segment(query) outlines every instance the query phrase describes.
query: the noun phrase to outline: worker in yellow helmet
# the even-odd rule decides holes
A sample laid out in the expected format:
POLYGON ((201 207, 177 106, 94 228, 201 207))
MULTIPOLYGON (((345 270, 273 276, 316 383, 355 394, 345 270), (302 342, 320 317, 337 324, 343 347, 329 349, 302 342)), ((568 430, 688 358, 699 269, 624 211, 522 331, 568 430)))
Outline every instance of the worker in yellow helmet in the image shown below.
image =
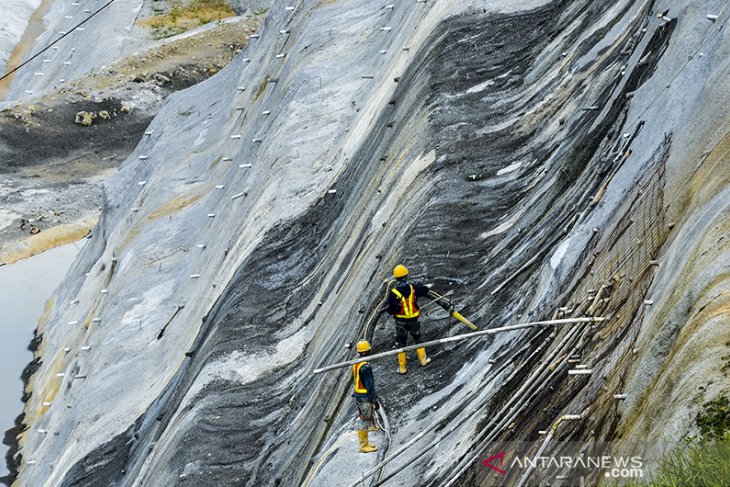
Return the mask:
MULTIPOLYGON (((396 328, 396 343, 399 348, 406 347, 409 333, 417 345, 423 341, 418 320, 420 313, 417 301, 417 297, 424 297, 428 295, 429 289, 421 283, 412 282, 408 279, 409 271, 404 265, 397 265, 393 271, 393 275, 397 282, 388 295, 387 311, 395 318, 396 328)), ((416 351, 422 367, 428 365, 432 360, 426 356, 425 348, 418 348, 416 351)), ((401 351, 398 355, 399 374, 406 374, 406 353, 401 351)))
MULTIPOLYGON (((368 438, 368 431, 371 429, 377 429, 374 417, 375 413, 380 407, 377 394, 375 388, 373 374, 370 364, 366 361, 362 361, 353 365, 354 387, 354 396, 358 411, 358 432, 360 451, 364 453, 374 452, 378 450, 374 445, 370 444, 368 438)), ((360 357, 367 357, 371 352, 371 347, 369 342, 365 340, 360 340, 357 344, 357 351, 360 357)))

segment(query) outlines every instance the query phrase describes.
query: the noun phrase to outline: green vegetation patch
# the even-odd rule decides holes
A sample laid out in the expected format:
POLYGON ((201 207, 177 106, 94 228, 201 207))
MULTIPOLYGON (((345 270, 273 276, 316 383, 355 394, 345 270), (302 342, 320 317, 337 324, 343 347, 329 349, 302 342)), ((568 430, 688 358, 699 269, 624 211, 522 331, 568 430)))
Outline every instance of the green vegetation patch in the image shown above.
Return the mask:
POLYGON ((186 117, 190 116, 195 110, 195 108, 194 106, 190 106, 189 108, 183 111, 179 112, 178 113, 179 116, 186 117))
POLYGON ((671 486, 714 487, 727 485, 730 480, 730 440, 724 439, 716 442, 689 440, 685 445, 671 452, 664 458, 660 467, 647 484, 633 484, 645 486, 671 486))
POLYGON ((726 355, 720 358, 723 360, 723 364, 721 368, 721 373, 723 373, 723 375, 727 375, 727 372, 730 371, 730 355, 726 355))
POLYGON ((269 76, 267 75, 262 82, 257 90, 256 94, 255 92, 254 100, 259 100, 257 99, 261 96, 265 89, 269 81, 269 76))
POLYGON ((155 39, 170 37, 190 30, 204 24, 236 15, 227 0, 171 0, 165 8, 159 1, 153 4, 154 16, 143 20, 141 24, 150 28, 155 39))
POLYGON ((713 487, 730 485, 730 415, 728 411, 730 403, 726 395, 705 403, 696 417, 696 423, 700 431, 699 438, 687 438, 684 444, 668 454, 663 458, 659 467, 648 483, 634 484, 626 484, 635 486, 668 487, 690 486, 695 487, 713 487))
POLYGON ((703 405, 703 410, 697 414, 696 423, 700 430, 700 435, 702 439, 715 440, 721 440, 727 438, 727 432, 730 431, 730 404, 727 396, 721 396, 714 400, 708 402, 703 405))

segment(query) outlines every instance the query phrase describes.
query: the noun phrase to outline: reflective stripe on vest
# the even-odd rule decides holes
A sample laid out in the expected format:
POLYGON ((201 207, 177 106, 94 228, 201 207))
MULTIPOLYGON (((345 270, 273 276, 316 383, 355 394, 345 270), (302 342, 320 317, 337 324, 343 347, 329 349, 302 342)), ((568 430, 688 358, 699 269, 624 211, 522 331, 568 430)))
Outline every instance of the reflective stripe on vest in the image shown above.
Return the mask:
POLYGON ((363 366, 367 364, 367 362, 361 362, 353 365, 354 383, 354 389, 355 393, 360 394, 367 394, 368 392, 362 382, 360 378, 360 370, 363 366))
POLYGON ((395 287, 392 291, 400 300, 401 308, 399 313, 395 314, 395 318, 408 319, 417 318, 420 314, 415 298, 415 291, 413 285, 409 285, 410 289, 410 294, 408 297, 404 297, 395 287))

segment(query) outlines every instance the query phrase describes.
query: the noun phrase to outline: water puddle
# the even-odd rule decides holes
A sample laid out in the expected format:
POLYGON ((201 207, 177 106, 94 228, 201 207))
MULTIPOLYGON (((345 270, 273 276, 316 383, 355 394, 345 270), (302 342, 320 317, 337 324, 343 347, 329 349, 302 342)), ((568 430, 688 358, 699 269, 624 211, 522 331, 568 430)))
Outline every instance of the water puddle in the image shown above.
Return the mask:
MULTIPOLYGON (((23 406, 20 400, 23 392, 23 386, 20 377, 22 370, 33 358, 32 354, 27 348, 47 300, 60 283, 85 242, 81 241, 55 248, 25 260, 13 264, 0 267, 0 392, 0 431, 4 432, 14 426, 15 419, 22 411, 23 406)), ((7 449, 4 444, 0 450, 0 477, 8 474, 4 459, 7 449)))

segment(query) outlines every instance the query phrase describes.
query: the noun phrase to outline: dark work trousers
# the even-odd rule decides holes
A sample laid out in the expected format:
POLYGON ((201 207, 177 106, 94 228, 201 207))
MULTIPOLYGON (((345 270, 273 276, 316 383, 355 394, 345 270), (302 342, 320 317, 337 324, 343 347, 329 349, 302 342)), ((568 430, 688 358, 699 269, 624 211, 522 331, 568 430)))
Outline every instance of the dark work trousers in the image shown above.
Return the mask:
POLYGON ((368 430, 376 428, 375 417, 374 419, 375 412, 374 405, 369 399, 356 397, 355 400, 358 411, 358 416, 356 421, 358 430, 368 430))
POLYGON ((409 332, 416 344, 423 342, 422 336, 420 330, 420 325, 418 320, 408 321, 409 322, 396 320, 396 343, 399 348, 406 347, 407 342, 409 332))

